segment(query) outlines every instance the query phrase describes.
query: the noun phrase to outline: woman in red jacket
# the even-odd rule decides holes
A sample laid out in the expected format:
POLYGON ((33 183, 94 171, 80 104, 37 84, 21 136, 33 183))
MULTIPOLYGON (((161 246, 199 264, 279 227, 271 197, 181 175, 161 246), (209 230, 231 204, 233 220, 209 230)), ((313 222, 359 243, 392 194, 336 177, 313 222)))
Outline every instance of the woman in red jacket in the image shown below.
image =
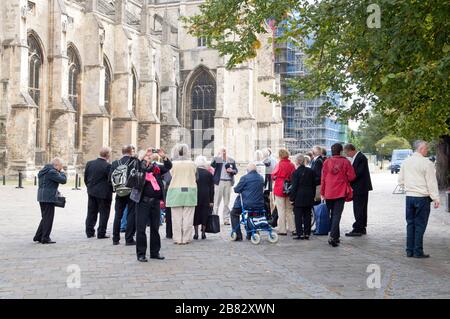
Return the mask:
POLYGON ((344 147, 338 143, 331 146, 332 156, 324 162, 321 179, 321 196, 323 200, 326 200, 326 204, 331 214, 331 226, 329 244, 336 248, 339 244, 340 230, 339 226, 341 217, 344 207, 345 201, 350 201, 352 196, 352 190, 350 184, 356 177, 355 172, 349 160, 341 155, 344 147))
POLYGON ((274 186, 275 203, 277 208, 278 214, 278 235, 287 235, 287 230, 291 231, 293 236, 295 234, 295 227, 293 211, 293 207, 289 199, 288 194, 283 193, 283 185, 285 180, 290 180, 292 175, 295 170, 295 166, 289 159, 289 152, 285 149, 280 149, 279 154, 280 162, 276 166, 272 174, 272 179, 275 181, 274 186))

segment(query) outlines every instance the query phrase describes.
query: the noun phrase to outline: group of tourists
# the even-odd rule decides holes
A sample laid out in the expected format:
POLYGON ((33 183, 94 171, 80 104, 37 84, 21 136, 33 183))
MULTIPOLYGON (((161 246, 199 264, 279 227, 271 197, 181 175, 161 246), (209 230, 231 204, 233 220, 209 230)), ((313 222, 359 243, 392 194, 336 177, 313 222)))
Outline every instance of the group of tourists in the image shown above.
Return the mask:
MULTIPOLYGON (((106 147, 101 149, 98 158, 87 163, 85 168, 84 179, 88 195, 88 203, 85 227, 86 237, 109 238, 106 234, 113 194, 115 193, 115 212, 112 236, 113 245, 120 245, 121 228, 126 210, 125 246, 136 246, 137 261, 147 262, 147 241, 146 228, 150 226, 150 258, 162 260, 159 230, 161 223, 161 210, 165 213, 166 237, 173 240, 174 244, 185 245, 199 239, 206 239, 206 227, 210 215, 222 215, 224 224, 237 230, 236 242, 243 239, 239 225, 242 209, 257 209, 278 214, 277 233, 282 236, 292 235, 294 240, 308 240, 311 236, 311 220, 315 207, 325 206, 330 224, 328 243, 333 247, 340 246, 340 222, 345 203, 352 200, 355 220, 351 231, 345 236, 359 237, 367 234, 368 195, 372 188, 368 161, 365 155, 357 151, 354 145, 337 143, 331 146, 331 156, 319 145, 306 154, 298 154, 291 160, 289 152, 285 149, 280 149, 276 160, 270 149, 256 151, 253 161, 248 165, 246 174, 240 177, 238 184, 234 187, 238 170, 235 160, 229 156, 225 148, 220 149, 219 154, 210 161, 202 155, 192 160, 188 144, 179 144, 174 147, 170 159, 163 149, 150 148, 137 153, 134 145, 125 145, 122 150, 123 157, 110 163, 111 149, 106 147), (231 192, 239 194, 230 210, 231 192), (98 217, 100 223, 95 231, 98 217)), ((429 201, 434 201, 435 207, 439 207, 439 197, 433 163, 425 159, 429 146, 420 140, 416 145, 416 153, 403 164, 399 182, 405 188, 407 196, 407 256, 421 258, 428 257, 423 251, 422 243, 430 209, 429 201)), ((56 158, 39 172, 38 202, 40 202, 42 219, 33 241, 45 244, 56 243, 50 238, 55 208, 61 199, 57 185, 67 183, 62 161, 56 158)))

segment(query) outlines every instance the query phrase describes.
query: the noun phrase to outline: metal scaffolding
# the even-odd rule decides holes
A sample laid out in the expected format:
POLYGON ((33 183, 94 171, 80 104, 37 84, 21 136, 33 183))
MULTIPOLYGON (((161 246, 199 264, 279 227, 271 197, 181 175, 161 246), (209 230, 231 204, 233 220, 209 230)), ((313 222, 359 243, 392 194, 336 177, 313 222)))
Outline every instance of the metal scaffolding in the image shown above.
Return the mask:
MULTIPOLYGON (((325 147, 329 150, 334 143, 341 142, 346 142, 347 138, 346 134, 347 126, 339 123, 334 119, 320 116, 320 107, 326 100, 324 96, 316 99, 300 99, 296 101, 284 103, 282 109, 283 119, 285 124, 284 129, 285 143, 291 154, 304 153, 310 150, 313 146, 318 145, 325 147)), ((276 72, 280 74, 282 86, 281 94, 289 94, 289 88, 286 84, 286 80, 293 77, 304 76, 308 72, 304 62, 304 55, 298 47, 289 42, 276 45, 278 53, 276 54, 275 65, 276 72)))

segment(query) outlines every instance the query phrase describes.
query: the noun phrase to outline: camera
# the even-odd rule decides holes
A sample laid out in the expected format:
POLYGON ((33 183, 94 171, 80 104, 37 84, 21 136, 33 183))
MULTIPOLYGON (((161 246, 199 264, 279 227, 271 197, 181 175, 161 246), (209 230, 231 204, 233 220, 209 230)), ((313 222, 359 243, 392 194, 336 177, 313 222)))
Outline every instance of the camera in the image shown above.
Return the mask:
POLYGON ((158 149, 152 149, 152 153, 158 153, 161 151, 158 149))

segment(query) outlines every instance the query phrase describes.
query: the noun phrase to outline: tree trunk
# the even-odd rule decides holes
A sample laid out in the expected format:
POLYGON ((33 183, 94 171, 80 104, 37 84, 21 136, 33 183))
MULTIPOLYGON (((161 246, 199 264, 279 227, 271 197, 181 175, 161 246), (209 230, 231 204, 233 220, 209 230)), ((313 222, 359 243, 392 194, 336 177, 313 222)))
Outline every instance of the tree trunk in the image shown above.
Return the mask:
POLYGON ((436 167, 438 183, 440 190, 447 190, 449 184, 450 152, 450 136, 443 136, 439 141, 436 148, 436 167))

